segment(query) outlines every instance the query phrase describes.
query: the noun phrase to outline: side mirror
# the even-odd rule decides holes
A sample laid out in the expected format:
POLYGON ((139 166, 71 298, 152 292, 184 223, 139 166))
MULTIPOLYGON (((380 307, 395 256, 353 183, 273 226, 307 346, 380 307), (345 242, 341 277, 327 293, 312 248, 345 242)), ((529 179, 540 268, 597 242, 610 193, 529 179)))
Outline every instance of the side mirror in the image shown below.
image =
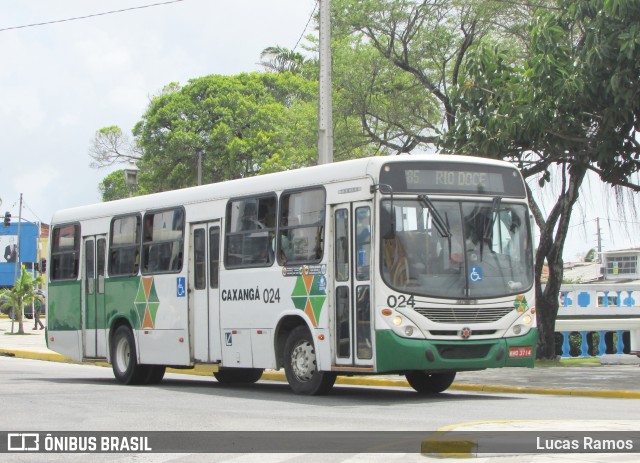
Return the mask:
POLYGON ((395 207, 391 206, 384 205, 381 209, 380 220, 380 230, 381 238, 386 240, 395 239, 395 207))

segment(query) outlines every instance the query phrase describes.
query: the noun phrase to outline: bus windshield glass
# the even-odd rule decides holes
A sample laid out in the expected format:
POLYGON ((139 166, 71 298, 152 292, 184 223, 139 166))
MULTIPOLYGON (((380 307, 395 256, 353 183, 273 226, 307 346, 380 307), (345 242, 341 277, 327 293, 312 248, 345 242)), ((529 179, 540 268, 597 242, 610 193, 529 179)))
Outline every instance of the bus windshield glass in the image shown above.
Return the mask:
POLYGON ((533 259, 530 230, 526 206, 522 204, 511 204, 498 198, 491 201, 471 201, 431 200, 429 207, 419 197, 414 200, 394 200, 393 205, 395 216, 391 217, 391 200, 383 200, 381 220, 394 224, 394 232, 381 237, 381 269, 383 278, 389 286, 399 291, 425 296, 459 299, 472 299, 498 297, 527 291, 533 285, 533 259), (449 234, 443 234, 441 221, 449 234))

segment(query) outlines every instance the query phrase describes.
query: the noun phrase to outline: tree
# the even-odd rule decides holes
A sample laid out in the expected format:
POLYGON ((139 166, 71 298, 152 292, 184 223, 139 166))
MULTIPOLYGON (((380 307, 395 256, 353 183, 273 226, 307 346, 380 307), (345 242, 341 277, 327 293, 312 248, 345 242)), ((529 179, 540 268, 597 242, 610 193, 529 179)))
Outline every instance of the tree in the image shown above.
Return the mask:
POLYGON ((288 49, 280 46, 271 46, 264 49, 261 53, 260 57, 261 61, 260 64, 270 72, 280 73, 289 72, 296 74, 300 74, 304 66, 305 60, 304 56, 300 53, 288 49))
POLYGON ((591 248, 587 253, 584 258, 584 261, 587 262, 596 262, 597 260, 598 255, 596 250, 595 248, 591 248))
MULTIPOLYGON (((44 278, 40 275, 36 277, 26 270, 24 265, 22 265, 20 275, 16 281, 15 285, 9 289, 3 290, 0 294, 7 295, 2 307, 9 307, 13 309, 17 317, 18 325, 18 334, 24 334, 23 319, 23 307, 34 302, 36 298, 40 297, 36 291, 36 286, 44 284, 44 278)), ((13 331, 13 323, 12 325, 12 333, 13 331)))
MULTIPOLYGON (((90 153, 93 159, 100 158, 103 166, 125 161, 142 153, 137 163, 139 170, 139 194, 193 186, 196 182, 198 155, 202 160, 202 176, 204 184, 311 165, 317 163, 317 110, 318 82, 284 70, 270 73, 248 73, 231 76, 212 75, 192 80, 183 87, 171 84, 152 100, 142 119, 133 129, 134 143, 129 142, 118 127, 113 126, 98 130, 96 137, 102 150, 93 149, 90 153), (93 155, 97 150, 101 156, 93 155)), ((365 156, 375 152, 365 144, 353 142, 361 131, 358 120, 351 116, 336 119, 335 128, 335 160, 365 156)), ((126 196, 119 174, 113 172, 102 181, 100 188, 105 200, 126 196)), ((304 62, 305 73, 317 64, 313 62, 304 62)))
MULTIPOLYGON (((638 85, 639 21, 637 0, 604 0, 513 2, 493 1, 333 0, 337 37, 350 37, 349 47, 373 47, 383 58, 407 76, 414 88, 422 88, 429 97, 417 97, 416 111, 384 111, 389 106, 368 104, 376 100, 354 91, 362 103, 353 105, 363 113, 363 126, 372 141, 399 151, 435 143, 445 151, 455 151, 511 160, 520 166, 525 177, 546 186, 555 175, 561 188, 556 203, 546 215, 530 194, 535 219, 541 231, 540 245, 536 254, 536 292, 540 331, 539 357, 555 356, 553 338, 559 287, 562 280, 562 255, 569 221, 587 171, 596 172, 602 179, 615 187, 620 199, 623 187, 638 188, 629 178, 638 171, 638 85), (545 261, 549 263, 550 279, 543 291, 539 278, 545 261)), ((371 85, 371 96, 381 92, 371 85)), ((389 80, 379 88, 390 89, 389 80)))
POLYGON ((116 164, 139 160, 142 154, 141 150, 129 138, 119 127, 114 125, 102 128, 96 131, 89 151, 89 155, 92 159, 90 166, 96 168, 108 167, 116 164))
POLYGON ((146 194, 146 190, 142 186, 138 185, 134 192, 130 186, 125 183, 125 174, 123 169, 119 169, 109 174, 99 183, 98 188, 101 194, 102 200, 103 202, 126 198, 132 195, 141 195, 146 194))
POLYGON ((514 39, 531 16, 530 8, 517 2, 431 0, 333 0, 332 7, 335 29, 332 43, 337 50, 334 82, 354 90, 354 110, 359 113, 365 133, 373 142, 395 152, 409 152, 417 148, 437 145, 442 134, 455 124, 455 109, 452 105, 450 91, 458 85, 461 67, 474 44, 483 39, 510 46, 516 60, 522 53, 514 39), (341 76, 340 53, 350 60, 356 59, 357 66, 345 66, 350 74, 341 76))
POLYGON ((546 216, 530 193, 530 204, 540 231, 540 241, 536 254, 536 300, 540 332, 537 355, 542 358, 555 357, 554 329, 558 308, 558 295, 563 276, 562 254, 571 215, 587 171, 593 171, 619 192, 624 187, 640 192, 640 187, 630 180, 640 169, 640 147, 637 140, 640 111, 640 84, 637 77, 640 73, 640 3, 636 0, 585 0, 579 1, 559 0, 557 8, 540 10, 532 22, 528 56, 521 66, 511 64, 500 47, 485 43, 475 49, 463 69, 464 79, 457 88, 454 106, 457 117, 455 125, 443 142, 451 150, 465 149, 498 158, 507 158, 519 164, 525 177, 538 180, 540 186, 548 185, 553 175, 557 176, 561 191, 550 211, 546 216), (549 267, 549 277, 544 289, 539 279, 545 260, 549 267))

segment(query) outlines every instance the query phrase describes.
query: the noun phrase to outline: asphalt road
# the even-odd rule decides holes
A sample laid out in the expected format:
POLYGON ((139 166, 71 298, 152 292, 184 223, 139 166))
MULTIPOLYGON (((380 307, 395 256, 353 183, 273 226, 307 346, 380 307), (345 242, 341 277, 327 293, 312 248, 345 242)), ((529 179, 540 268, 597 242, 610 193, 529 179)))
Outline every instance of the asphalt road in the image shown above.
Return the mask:
MULTIPOLYGON (((0 357, 0 390, 6 392, 2 408, 2 428, 8 431, 96 431, 279 431, 285 434, 292 431, 424 431, 428 433, 438 430, 487 426, 500 430, 587 430, 640 431, 637 400, 548 395, 451 391, 432 397, 421 397, 406 388, 386 388, 338 385, 330 395, 321 397, 305 397, 293 395, 285 383, 265 381, 250 386, 225 387, 208 377, 169 373, 160 385, 148 387, 126 387, 116 383, 109 368, 14 358, 0 357)), ((418 453, 366 454, 285 454, 263 454, 259 461, 273 462, 288 461, 424 461, 429 460, 418 453)), ((258 461, 256 455, 244 453, 204 455, 190 452, 177 454, 117 455, 91 455, 91 461, 258 461)), ((9 455, 8 461, 81 461, 76 454, 34 455, 9 455)), ((572 461, 638 461, 638 455, 623 454, 607 460, 604 455, 569 456, 554 458, 553 462, 572 461)), ((548 461, 546 455, 527 455, 509 461, 548 461)), ((503 456, 497 459, 489 457, 473 461, 505 461, 503 456)))

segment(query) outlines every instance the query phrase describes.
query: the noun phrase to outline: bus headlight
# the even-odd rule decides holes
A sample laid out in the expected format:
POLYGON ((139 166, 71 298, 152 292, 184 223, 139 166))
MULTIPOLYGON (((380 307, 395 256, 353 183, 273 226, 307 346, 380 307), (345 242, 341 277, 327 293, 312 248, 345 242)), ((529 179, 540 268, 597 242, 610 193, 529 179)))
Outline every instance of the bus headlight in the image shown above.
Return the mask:
POLYGON ((515 335, 519 336, 528 333, 534 325, 534 317, 530 313, 526 313, 519 318, 511 327, 511 332, 515 335))
POLYGON ((405 338, 424 339, 424 336, 419 328, 409 319, 405 316, 387 308, 386 308, 381 311, 382 317, 387 324, 392 330, 397 335, 405 338))

